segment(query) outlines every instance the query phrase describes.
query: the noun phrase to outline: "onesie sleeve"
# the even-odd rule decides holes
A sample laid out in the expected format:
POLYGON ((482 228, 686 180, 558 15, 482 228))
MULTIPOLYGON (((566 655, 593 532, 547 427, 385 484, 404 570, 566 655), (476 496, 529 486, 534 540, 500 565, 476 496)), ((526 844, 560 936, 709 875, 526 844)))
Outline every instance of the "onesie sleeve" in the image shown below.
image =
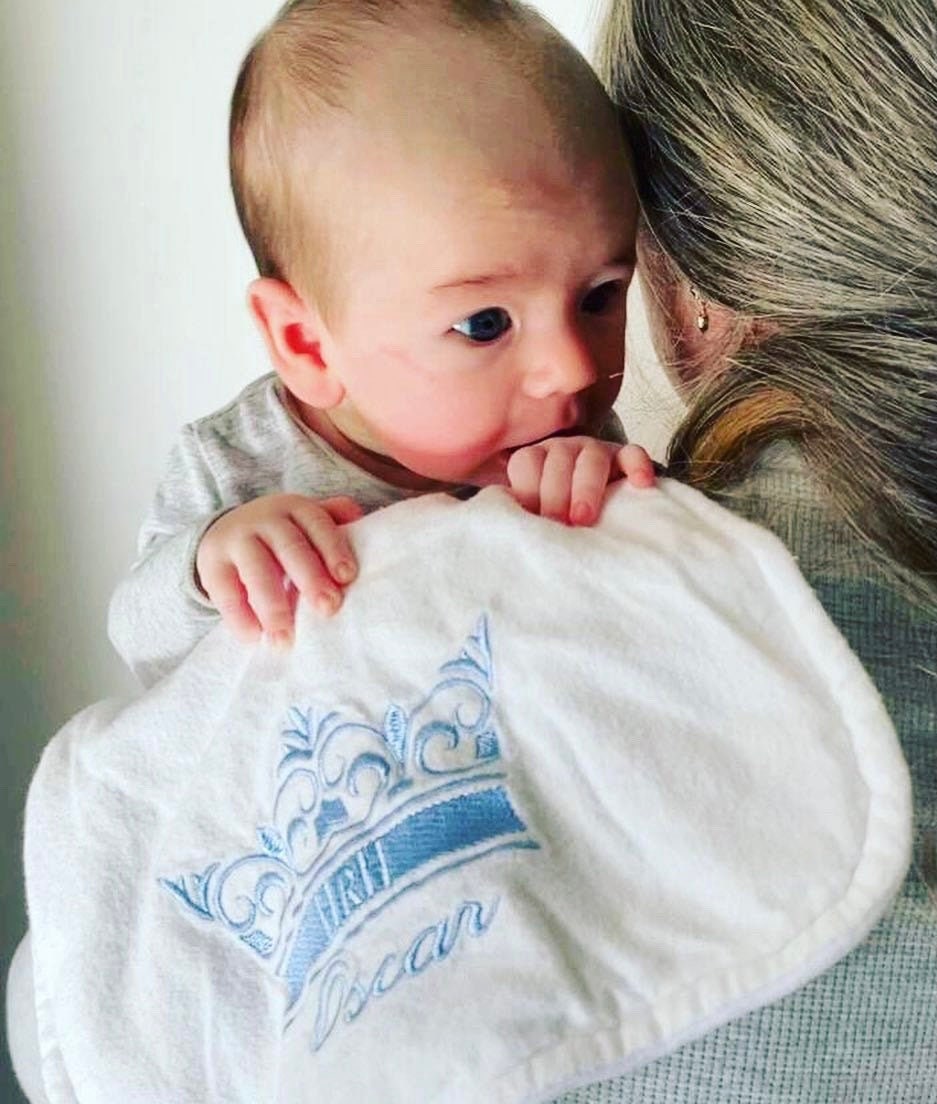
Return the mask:
POLYGON ((108 611, 108 634, 114 647, 143 685, 147 688, 173 669, 218 621, 218 614, 195 585, 195 554, 204 531, 231 506, 224 506, 216 481, 193 426, 186 426, 170 455, 167 469, 139 535, 136 560, 128 576, 116 587, 108 611))

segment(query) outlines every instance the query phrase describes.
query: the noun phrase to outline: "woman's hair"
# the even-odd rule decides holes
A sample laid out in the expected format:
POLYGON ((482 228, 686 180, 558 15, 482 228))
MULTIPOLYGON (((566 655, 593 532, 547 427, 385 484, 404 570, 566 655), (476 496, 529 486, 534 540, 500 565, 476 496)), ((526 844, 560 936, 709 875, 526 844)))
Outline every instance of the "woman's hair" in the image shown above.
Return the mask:
POLYGON ((794 436, 850 523, 890 557, 916 574, 925 591, 937 587, 937 4, 924 0, 611 0, 600 47, 600 71, 621 112, 633 148, 646 225, 674 268, 707 297, 746 315, 763 334, 702 381, 670 449, 674 472, 707 490, 726 486, 742 476, 766 442, 794 436))

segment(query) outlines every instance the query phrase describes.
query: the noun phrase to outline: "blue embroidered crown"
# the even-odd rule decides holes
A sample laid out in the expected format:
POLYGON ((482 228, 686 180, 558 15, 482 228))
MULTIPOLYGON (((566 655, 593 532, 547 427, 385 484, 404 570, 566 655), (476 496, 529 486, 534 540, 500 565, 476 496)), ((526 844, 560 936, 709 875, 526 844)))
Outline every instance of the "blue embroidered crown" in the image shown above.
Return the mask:
POLYGON ((286 979, 292 1008, 330 950, 348 939, 403 892, 444 871, 506 848, 536 847, 510 801, 501 768, 501 747, 493 716, 494 672, 486 617, 482 616, 458 655, 439 669, 439 679, 429 694, 409 710, 391 703, 378 726, 345 717, 339 710, 292 709, 279 760, 271 820, 257 829, 259 849, 225 863, 214 861, 201 872, 160 880, 197 918, 222 924, 286 979))

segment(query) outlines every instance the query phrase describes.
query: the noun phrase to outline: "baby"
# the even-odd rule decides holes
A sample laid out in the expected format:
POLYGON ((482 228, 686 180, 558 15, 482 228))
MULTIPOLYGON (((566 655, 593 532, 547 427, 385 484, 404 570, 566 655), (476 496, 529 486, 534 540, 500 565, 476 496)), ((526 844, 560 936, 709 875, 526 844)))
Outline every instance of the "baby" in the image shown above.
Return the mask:
POLYGON ((231 177, 239 216, 261 274, 249 287, 248 303, 276 371, 252 383, 227 407, 184 428, 140 537, 138 562, 112 598, 109 627, 113 643, 146 685, 173 668, 220 616, 245 638, 267 632, 274 643, 290 641, 296 592, 325 615, 335 611, 358 569, 343 525, 366 512, 411 496, 440 490, 460 495, 491 483, 507 484, 525 508, 577 526, 595 522, 608 481, 623 474, 640 487, 653 483, 653 466, 643 450, 624 443, 613 407, 622 377, 626 291, 633 272, 637 205, 615 113, 588 64, 544 19, 516 0, 292 0, 259 38, 243 63, 234 92, 230 128, 231 177))

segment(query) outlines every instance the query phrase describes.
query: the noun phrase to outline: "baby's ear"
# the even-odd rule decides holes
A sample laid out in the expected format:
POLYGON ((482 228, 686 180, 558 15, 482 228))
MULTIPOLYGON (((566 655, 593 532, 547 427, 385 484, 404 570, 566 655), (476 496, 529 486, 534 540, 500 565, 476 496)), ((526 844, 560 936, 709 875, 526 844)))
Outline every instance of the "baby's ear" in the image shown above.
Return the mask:
POLYGON ((345 392, 335 372, 331 370, 322 353, 323 323, 318 313, 287 282, 264 276, 249 284, 247 298, 248 308, 264 341, 273 366, 287 389, 298 399, 318 409, 329 409, 342 401, 345 392))

